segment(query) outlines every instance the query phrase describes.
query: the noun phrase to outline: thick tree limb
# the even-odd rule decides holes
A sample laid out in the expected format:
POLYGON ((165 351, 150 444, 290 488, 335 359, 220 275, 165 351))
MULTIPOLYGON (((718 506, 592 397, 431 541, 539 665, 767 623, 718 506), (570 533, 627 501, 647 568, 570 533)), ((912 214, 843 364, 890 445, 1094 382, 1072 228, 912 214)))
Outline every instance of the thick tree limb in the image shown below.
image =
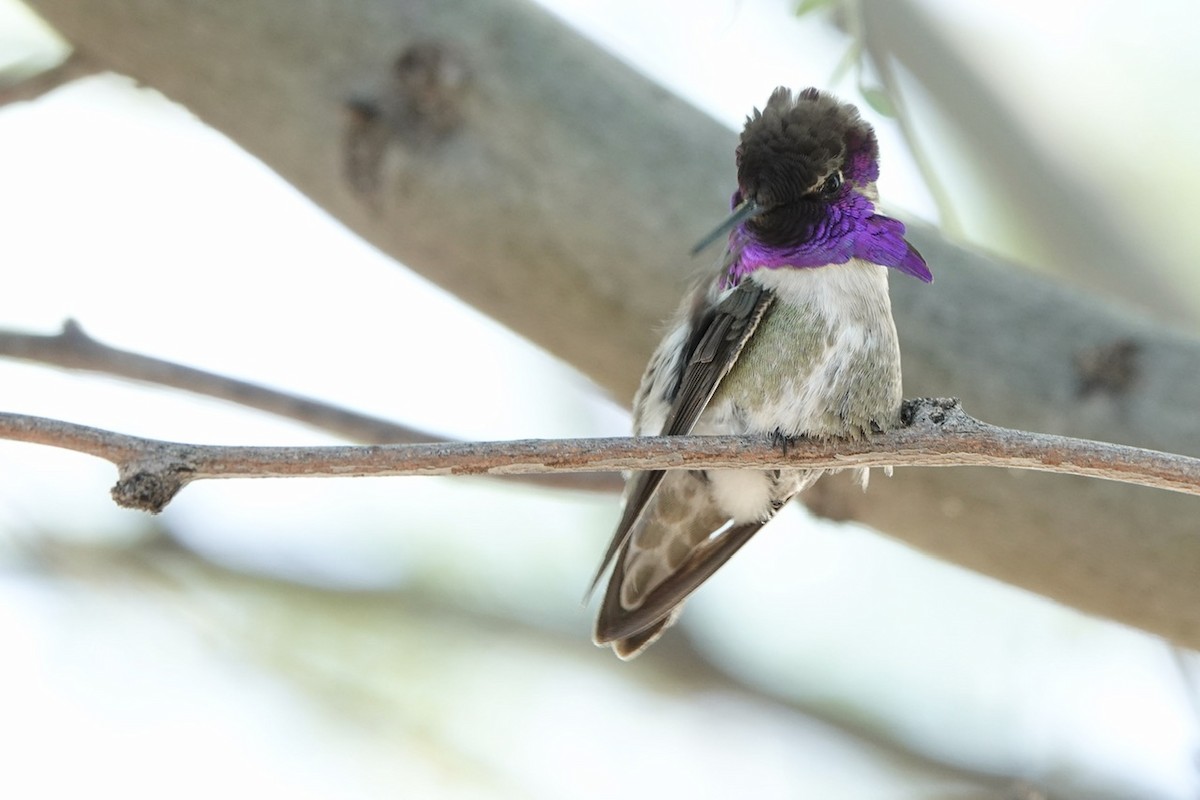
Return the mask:
MULTIPOLYGON (((243 381, 109 346, 91 337, 74 320, 68 320, 60 333, 52 335, 25 334, 0 329, 0 355, 77 370, 101 373, 178 389, 235 403, 303 423, 352 441, 370 444, 406 444, 444 442, 444 438, 379 418, 243 381)), ((623 485, 618 476, 604 473, 554 473, 538 475, 529 474, 505 476, 509 479, 549 488, 615 492, 623 485)))
MULTIPOLYGON (((620 398, 630 396, 665 318, 677 302, 692 268, 686 249, 722 215, 732 188, 734 136, 521 0, 343 0, 269 0, 237 4, 219 0, 29 0, 59 31, 100 61, 175 98, 257 156, 364 238, 590 375, 620 398), (470 76, 466 83, 436 82, 457 114, 429 113, 433 121, 459 120, 441 136, 389 109, 425 108, 407 94, 396 59, 417 41, 433 42, 470 76)), ((978 415, 1003 425, 1200 455, 1200 346, 1193 340, 950 243, 926 226, 910 225, 910 235, 938 276, 933 287, 895 280, 893 296, 909 395, 959 394, 978 415), (1103 352, 1130 354, 1122 369, 1095 369, 1103 352)), ((909 470, 876 486, 866 500, 845 481, 821 481, 805 501, 833 516, 860 520, 930 553, 1076 606, 1200 648, 1200 500, 1076 478, 971 470, 909 470)))
POLYGON ((190 481, 217 478, 495 475, 639 469, 705 469, 813 467, 832 468, 900 466, 1002 466, 1109 479, 1200 496, 1200 459, 1116 445, 1012 430, 985 424, 965 414, 956 400, 923 399, 906 402, 904 428, 860 440, 796 440, 783 451, 768 439, 726 436, 716 437, 693 436, 392 445, 365 447, 259 447, 194 445, 153 440, 45 418, 0 413, 0 437, 65 448, 107 459, 118 467, 121 478, 111 493, 119 505, 158 513, 190 481))

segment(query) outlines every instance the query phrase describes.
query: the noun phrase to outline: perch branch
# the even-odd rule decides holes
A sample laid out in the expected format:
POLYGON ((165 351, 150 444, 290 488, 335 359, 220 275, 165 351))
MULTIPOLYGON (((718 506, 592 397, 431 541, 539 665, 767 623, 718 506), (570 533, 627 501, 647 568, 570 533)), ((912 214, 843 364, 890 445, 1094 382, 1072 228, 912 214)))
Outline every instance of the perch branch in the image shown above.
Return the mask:
MULTIPOLYGON (((0 330, 0 355, 77 370, 100 373, 177 389, 223 400, 300 422, 354 442, 366 444, 407 444, 445 442, 442 438, 382 419, 244 381, 109 346, 89 336, 75 320, 67 320, 59 333, 51 335, 29 334, 0 330)), ((506 478, 549 488, 617 492, 622 485, 614 474, 578 472, 510 475, 506 478)))
POLYGON ((638 469, 819 468, 894 466, 1002 466, 1095 477, 1200 495, 1200 459, 1106 443, 1024 432, 988 425, 965 414, 957 400, 922 399, 905 402, 905 427, 861 440, 799 440, 789 444, 786 454, 765 438, 690 436, 329 447, 275 447, 203 446, 146 439, 50 419, 14 414, 0 414, 0 437, 55 446, 106 458, 118 467, 120 477, 111 494, 119 505, 157 513, 189 482, 207 478, 521 474, 638 469))

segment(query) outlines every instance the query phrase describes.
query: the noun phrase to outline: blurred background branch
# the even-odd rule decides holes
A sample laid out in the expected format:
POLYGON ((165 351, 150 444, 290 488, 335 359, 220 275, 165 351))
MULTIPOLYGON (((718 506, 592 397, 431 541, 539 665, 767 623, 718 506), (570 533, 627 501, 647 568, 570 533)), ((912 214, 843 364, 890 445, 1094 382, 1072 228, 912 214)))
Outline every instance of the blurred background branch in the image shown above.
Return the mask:
POLYGON ((24 70, 5 70, 7 81, 0 80, 0 106, 20 102, 28 102, 71 82, 100 72, 103 68, 91 60, 78 48, 69 52, 61 62, 47 69, 38 69, 36 65, 32 65, 29 74, 24 74, 24 70))
MULTIPOLYGON (((917 132, 900 73, 912 82, 941 117, 955 128, 992 197, 989 226, 1018 231, 1013 255, 1050 273, 1082 282, 1093 292, 1102 292, 1158 317, 1195 330, 1198 320, 1195 304, 1183 300, 1166 272, 1147 263, 1149 252, 1132 237, 1132 231, 1105 206, 1095 190, 1073 175, 1063 154, 1044 151, 1008 107, 1008 99, 997 93, 919 0, 846 0, 842 19, 857 21, 865 60, 897 107, 907 141, 916 154, 928 149, 917 132)), ((934 168, 925 157, 923 174, 933 187, 943 186, 934 168)), ((952 216, 949 232, 960 237, 968 232, 952 216)), ((1071 125, 1070 112, 1063 108, 1060 119, 1049 124, 1071 125)), ((938 208, 949 206, 944 186, 934 193, 942 199, 938 208)))
MULTIPOLYGON (((596 792, 617 793, 647 743, 642 737, 592 737, 587 748, 567 749, 565 763, 546 763, 545 746, 566 731, 578 738, 581 718, 593 722, 616 712, 637 730, 654 731, 638 717, 652 711, 665 731, 688 722, 725 753, 727 778, 714 781, 723 790, 743 785, 728 767, 758 765, 775 776, 808 747, 824 754, 805 769, 820 782, 842 783, 834 771, 854 765, 876 774, 884 786, 969 800, 1011 800, 1015 779, 975 772, 920 757, 863 725, 823 722, 780 698, 737 683, 705 664, 682 636, 658 643, 655 658, 616 674, 594 646, 578 652, 572 621, 532 626, 430 586, 403 590, 349 592, 297 584, 224 568, 159 537, 114 550, 47 536, 25 551, 28 569, 54 580, 64 593, 86 600, 68 612, 83 624, 118 612, 152 617, 159 648, 177 639, 202 641, 211 652, 242 657, 256 673, 285 681, 288 691, 304 699, 309 714, 288 724, 311 725, 310 717, 341 732, 341 746, 353 746, 355 762, 386 763, 386 774, 402 777, 391 786, 437 794, 461 791, 515 797, 506 787, 532 784, 558 796, 577 796, 580 771, 590 774, 596 792), (428 757, 446 765, 447 773, 431 782, 421 764, 428 757), (764 729, 755 725, 754 712, 767 712, 776 722, 764 729), (508 744, 497 749, 490 739, 497 736, 508 744), (613 762, 626 763, 625 771, 612 772, 613 762)), ((706 796, 688 775, 662 777, 706 796)), ((158 696, 157 681, 141 679, 147 698, 158 696)), ((90 643, 80 638, 73 652, 88 660, 90 643)), ((298 774, 312 780, 309 769, 297 763, 298 774)), ((626 787, 631 796, 652 796, 626 787)))

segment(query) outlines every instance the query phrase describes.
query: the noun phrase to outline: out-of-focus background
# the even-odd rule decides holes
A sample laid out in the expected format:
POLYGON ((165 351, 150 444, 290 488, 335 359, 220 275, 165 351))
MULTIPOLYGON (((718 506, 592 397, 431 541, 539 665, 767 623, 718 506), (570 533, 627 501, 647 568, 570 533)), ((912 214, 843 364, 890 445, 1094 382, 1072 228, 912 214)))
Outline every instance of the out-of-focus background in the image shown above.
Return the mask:
MULTIPOLYGON (((196 483, 156 518, 112 506, 110 466, 76 454, 0 440, 0 796, 13 797, 117 796, 472 797, 957 797, 1200 798, 1200 717, 1194 653, 931 559, 864 528, 823 522, 791 507, 694 597, 680 627, 635 663, 624 664, 589 644, 590 612, 578 602, 619 512, 616 496, 525 488, 481 479, 261 480, 196 483)), ((268 170, 164 97, 116 75, 96 75, 0 110, 0 329, 51 333, 70 317, 110 345, 240 377, 462 439, 619 435, 627 430, 626 398, 607 398, 582 376, 365 245, 268 170)), ((1014 126, 1110 221, 1126 227, 1171 303, 1159 312, 1193 331, 1200 309, 1194 205, 1197 51, 1189 2, 922 2, 937 34, 978 72, 1014 126), (1065 136, 1064 116, 1094 120, 1085 139, 1065 136)), ((983 247, 1043 267, 1054 248, 983 153, 902 74, 906 108, 890 117, 886 77, 856 68, 852 4, 701 0, 684 5, 544 0, 546 8, 732 128, 778 84, 827 86, 861 105, 882 139, 884 202, 983 247)), ((175 391, 0 360, 0 408, 181 441, 239 444, 334 443, 301 425, 175 391)), ((17 1, 0 0, 0 81, 13 81, 61 58, 64 46, 17 1)), ((1132 300, 1154 309, 1151 290, 1132 300)))

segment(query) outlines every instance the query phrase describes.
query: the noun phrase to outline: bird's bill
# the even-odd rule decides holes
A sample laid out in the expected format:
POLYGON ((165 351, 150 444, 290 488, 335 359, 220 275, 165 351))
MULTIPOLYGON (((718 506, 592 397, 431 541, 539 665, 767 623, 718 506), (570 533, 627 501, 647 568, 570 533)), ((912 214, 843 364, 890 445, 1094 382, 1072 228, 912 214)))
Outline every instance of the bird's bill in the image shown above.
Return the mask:
POLYGON ((730 215, 692 248, 691 255, 696 255, 722 236, 746 220, 755 216, 764 210, 751 199, 746 199, 736 206, 730 215))

